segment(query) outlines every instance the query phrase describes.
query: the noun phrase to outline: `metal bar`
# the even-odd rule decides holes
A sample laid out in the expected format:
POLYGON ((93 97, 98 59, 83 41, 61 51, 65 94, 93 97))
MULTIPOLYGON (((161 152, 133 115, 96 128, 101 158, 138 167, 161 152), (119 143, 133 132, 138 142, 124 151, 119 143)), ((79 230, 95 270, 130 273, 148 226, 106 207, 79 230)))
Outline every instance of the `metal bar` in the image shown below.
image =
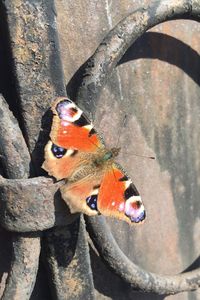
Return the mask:
POLYGON ((144 270, 130 261, 120 249, 113 237, 106 223, 105 218, 101 217, 87 218, 87 225, 88 231, 93 242, 102 258, 111 269, 133 288, 137 290, 141 290, 144 292, 151 292, 164 295, 173 294, 185 291, 191 291, 200 288, 200 268, 197 268, 196 270, 177 275, 171 276, 163 276, 148 272, 144 270))
POLYGON ((13 180, 0 177, 0 204, 1 208, 0 213, 0 222, 3 227, 9 231, 22 232, 33 232, 46 230, 54 226, 65 225, 72 223, 77 217, 77 215, 71 215, 68 208, 61 199, 60 194, 57 190, 61 186, 62 182, 54 183, 51 178, 38 177, 27 179, 19 179, 13 180))
POLYGON ((153 0, 151 5, 145 6, 130 14, 117 24, 107 35, 100 44, 93 55, 89 58, 84 71, 82 73, 84 74, 82 82, 77 92, 76 100, 85 111, 90 112, 91 110, 95 110, 95 106, 98 100, 101 91, 112 71, 129 47, 146 31, 156 25, 169 20, 182 19, 189 19, 199 21, 200 17, 200 4, 198 0, 185 0, 175 1, 171 0, 167 1, 153 0))
MULTIPOLYGON (((53 0, 48 1, 40 0, 33 1, 29 0, 12 1, 6 0, 5 2, 8 18, 10 41, 12 44, 12 52, 15 74, 19 93, 18 98, 18 102, 20 109, 19 113, 25 138, 31 153, 32 159, 37 175, 41 173, 41 163, 43 159, 43 148, 46 143, 48 136, 48 132, 47 127, 50 127, 50 120, 49 115, 45 113, 50 105, 51 99, 58 95, 62 96, 66 94, 60 57, 55 17, 56 15, 53 0), (41 123, 42 117, 42 127, 46 129, 40 131, 41 123)), ((79 275, 82 279, 81 284, 80 299, 84 297, 90 299, 93 292, 93 288, 91 272, 89 260, 89 254, 85 246, 87 242, 83 227, 82 226, 81 237, 78 239, 76 245, 76 258, 72 257, 72 262, 77 261, 77 257, 81 255, 87 263, 79 267, 79 275), (90 284, 87 284, 89 280, 90 284)), ((63 279, 67 276, 73 279, 77 270, 69 267, 63 268, 59 263, 59 255, 55 257, 51 249, 55 247, 52 242, 52 247, 46 248, 46 252, 43 258, 50 257, 54 258, 55 266, 51 270, 50 283, 53 290, 58 290, 56 279, 56 274, 62 274, 59 284, 59 288, 64 290, 67 285, 69 295, 73 287, 70 282, 66 283, 63 279)), ((68 226, 66 226, 61 234, 59 227, 54 229, 57 238, 61 243, 63 239, 68 239, 68 226)), ((68 299, 68 295, 58 294, 56 299, 68 299)), ((71 229, 72 240, 76 238, 76 231, 71 229)), ((70 225, 70 228, 76 227, 76 221, 70 225)), ((49 232, 45 232, 46 239, 48 240, 49 232)), ((71 251, 71 244, 67 251, 71 251)))
MULTIPOLYGON (((107 35, 96 50, 93 56, 89 59, 85 70, 82 84, 78 90, 76 100, 86 111, 94 113, 95 107, 102 89, 106 82, 108 77, 129 47, 148 29, 158 24, 168 20, 185 18, 198 21, 200 20, 200 2, 196 0, 184 1, 171 1, 153 1, 151 5, 142 8, 132 13, 116 25, 107 35)), ((143 290, 147 292, 151 291, 160 294, 173 294, 183 291, 197 289, 200 285, 200 270, 199 268, 192 272, 170 277, 159 276, 145 271, 132 263, 120 250, 104 220, 103 217, 88 218, 88 227, 90 235, 96 246, 101 256, 112 269, 116 273, 125 281, 129 283, 132 287, 143 290)))
POLYGON ((13 259, 9 275, 3 295, 2 300, 22 299, 26 300, 30 299, 30 296, 34 287, 36 277, 38 269, 38 265, 40 250, 40 236, 37 234, 33 234, 28 233, 24 234, 13 234, 13 259))
MULTIPOLYGON (((4 300, 19 299, 29 299, 34 285, 38 264, 40 248, 40 239, 38 234, 34 236, 28 233, 23 236, 19 233, 13 237, 13 258, 11 268, 7 280, 6 287, 4 291, 2 299, 4 300)), ((17 122, 17 121, 9 110, 7 103, 1 95, 0 97, 1 116, 0 121, 0 135, 1 143, 0 152, 2 163, 4 167, 5 174, 11 178, 26 178, 29 173, 30 156, 17 122)))
POLYGON ((88 246, 84 220, 83 218, 78 218, 74 223, 65 227, 53 228, 49 230, 44 239, 45 250, 43 255, 47 255, 46 260, 47 258, 49 272, 54 280, 54 286, 52 286, 52 293, 55 299, 64 299, 68 300, 83 299, 94 299, 94 288, 92 278, 92 273, 90 265, 90 260, 88 255, 89 251, 88 246))

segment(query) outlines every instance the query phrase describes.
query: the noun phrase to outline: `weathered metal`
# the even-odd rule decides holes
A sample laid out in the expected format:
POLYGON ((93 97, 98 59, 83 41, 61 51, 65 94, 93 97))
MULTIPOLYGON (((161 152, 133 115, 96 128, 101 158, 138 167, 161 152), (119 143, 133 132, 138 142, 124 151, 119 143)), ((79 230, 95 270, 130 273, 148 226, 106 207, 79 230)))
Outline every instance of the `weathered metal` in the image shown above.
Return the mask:
POLYGON ((94 243, 98 251, 103 259, 116 274, 120 276, 123 280, 136 290, 141 290, 147 292, 163 295, 173 294, 185 291, 191 291, 200 288, 200 268, 193 271, 180 274, 172 276, 166 276, 158 275, 154 273, 148 272, 135 264, 125 256, 114 239, 107 224, 106 223, 104 217, 87 218, 88 231, 90 232, 90 236, 94 243))
MULTIPOLYGON (((25 237, 20 233, 13 236, 13 259, 7 280, 6 286, 3 295, 2 299, 6 300, 14 298, 19 299, 29 299, 33 289, 38 267, 40 247, 40 234, 25 233, 25 237)), ((0 154, 3 159, 4 175, 9 177, 12 182, 15 182, 14 178, 27 178, 29 173, 30 161, 30 156, 16 119, 10 111, 6 102, 2 96, 0 96, 1 112, 0 130, 1 142, 0 154)), ((18 198, 21 197, 21 193, 17 195, 16 203, 18 203, 18 198)), ((6 202, 6 198, 2 195, 1 200, 6 202)), ((10 214, 7 210, 5 214, 10 214)), ((2 202, 1 204, 1 210, 3 207, 2 202)), ((7 180, 2 178, 3 182, 7 180)))
POLYGON ((81 85, 78 89, 76 99, 79 104, 83 106, 86 111, 94 110, 94 102, 96 104, 100 96, 100 92, 105 85, 108 77, 129 47, 143 34, 149 29, 160 23, 170 20, 180 19, 181 18, 199 21, 200 10, 199 1, 195 0, 187 1, 188 0, 174 1, 161 1, 155 0, 149 5, 145 5, 141 8, 130 14, 121 21, 108 33, 94 53, 89 59, 86 65, 83 78, 81 85))
MULTIPOLYGON (((3 122, 0 121, 0 136, 2 140, 1 154, 4 158, 4 172, 10 179, 0 178, 1 216, 2 225, 8 230, 24 232, 29 231, 37 231, 33 233, 14 234, 13 247, 14 251, 13 260, 3 299, 29 299, 34 285, 38 266, 38 260, 40 249, 40 231, 58 225, 58 226, 43 232, 44 244, 42 257, 49 273, 52 296, 56 299, 94 299, 94 290, 84 220, 74 215, 75 220, 65 211, 66 207, 60 204, 60 199, 53 199, 53 195, 61 183, 54 184, 52 180, 42 177, 27 179, 29 172, 30 156, 16 121, 1 98, 3 122), (16 138, 16 143, 9 144, 10 139, 16 138), (13 129, 18 133, 12 138, 13 134, 13 129), (9 126, 5 128, 5 120, 9 126), (12 152, 17 154, 12 158, 12 152)), ((53 8, 53 1, 27 1, 5 2, 5 6, 8 18, 9 38, 12 45, 12 57, 18 89, 19 118, 20 124, 33 158, 34 170, 31 168, 31 176, 40 175, 40 167, 42 159, 42 150, 47 138, 48 130, 39 133, 41 117, 43 123, 42 127, 47 126, 49 118, 45 113, 52 97, 56 95, 65 95, 65 90, 55 23, 55 12, 53 8)), ((200 1, 155 1, 151 7, 146 7, 128 16, 113 29, 104 40, 88 64, 82 86, 79 90, 77 100, 85 109, 93 113, 101 90, 113 69, 124 53, 133 42, 150 27, 166 20, 178 18, 200 19, 200 1)), ((100 254, 106 263, 132 287, 160 294, 172 294, 182 291, 196 289, 200 284, 200 277, 199 270, 176 276, 159 276, 143 270, 131 262, 119 249, 103 219, 88 219, 89 232, 100 254)))
MULTIPOLYGON (((199 1, 153 1, 151 5, 138 10, 119 22, 108 34, 100 44, 92 57, 88 60, 85 71, 82 84, 78 90, 76 100, 86 111, 90 111, 94 115, 95 108, 100 97, 100 93, 105 85, 108 77, 129 47, 148 29, 164 21, 182 18, 200 21, 200 5, 199 1)), ((199 270, 189 274, 185 274, 178 277, 161 277, 151 274, 140 272, 121 252, 117 244, 111 243, 112 237, 111 233, 107 233, 109 229, 100 218, 89 218, 91 238, 94 239, 100 254, 113 270, 123 278, 127 282, 134 286, 139 286, 144 290, 162 294, 174 293, 186 290, 192 290, 199 286, 199 270), (106 239, 105 233, 108 234, 106 239)))
MULTIPOLYGON (((10 60, 12 64, 10 71, 13 75, 12 79, 17 82, 15 91, 16 99, 9 99, 8 102, 12 103, 11 107, 15 107, 17 102, 19 122, 29 148, 34 166, 26 176, 35 176, 41 172, 40 167, 43 158, 42 149, 48 137, 48 126, 45 126, 45 132, 40 132, 42 118, 43 125, 50 123, 48 114, 43 117, 53 97, 57 95, 65 95, 65 89, 59 51, 57 35, 55 24, 55 13, 53 1, 28 1, 4 1, 2 8, 7 17, 7 24, 9 36, 7 38, 12 46, 10 60)), ((40 189, 38 185, 38 179, 29 179, 24 181, 12 182, 3 178, 4 183, 1 191, 5 198, 2 221, 7 229, 19 231, 42 230, 55 225, 56 214, 53 202, 47 203, 52 197, 40 189), (36 218, 39 208, 31 197, 38 191, 39 193, 35 200, 46 208, 46 216, 39 214, 36 218), (18 206, 14 200, 21 195, 23 190, 28 199, 21 197, 17 200, 18 206), (9 184, 13 193, 9 194, 6 188, 9 184), (50 204, 47 210, 46 204, 50 204), (46 195, 50 199, 45 199, 46 195)), ((18 299, 29 299, 35 283, 40 250, 40 239, 41 231, 34 234, 30 233, 19 234, 13 244, 13 260, 3 296, 3 300, 18 299)), ((71 235, 71 239, 75 241, 75 247, 83 250, 76 252, 76 257, 71 256, 71 263, 68 267, 64 268, 58 263, 59 257, 52 254, 51 249, 47 248, 43 260, 50 256, 54 260, 55 265, 51 273, 53 278, 58 274, 64 278, 73 278, 74 270, 70 265, 77 262, 79 254, 86 264, 80 264, 78 275, 82 276, 82 289, 75 291, 72 282, 59 281, 59 290, 63 290, 56 299, 71 299, 72 292, 80 296, 83 295, 90 299, 94 298, 92 294, 93 289, 89 259, 89 255, 86 247, 87 243, 86 236, 82 234, 81 238, 77 238, 77 231, 70 229, 78 223, 76 221, 69 227, 65 226, 62 233, 55 228, 54 232, 60 240, 71 235), (64 294, 64 286, 68 292, 64 294)), ((15 167, 16 171, 23 169, 22 164, 26 167, 26 163, 30 164, 30 160, 27 161, 23 151, 18 153, 19 159, 14 160, 15 165, 7 164, 7 170, 11 173, 11 169, 15 167)), ((8 135, 12 136, 13 130, 17 123, 15 120, 8 135)), ((46 182, 46 192, 48 183, 53 181, 42 178, 43 186, 46 182)), ((82 231, 84 231, 84 222, 80 220, 82 231)), ((9 112, 5 111, 5 118, 9 118, 9 112)), ((9 151, 7 157, 13 150, 6 146, 9 151)), ((48 238, 48 230, 43 234, 48 238)), ((53 288, 55 281, 50 281, 53 288)), ((62 226, 67 223, 61 221, 62 226)), ((71 223, 74 219, 69 217, 71 223)), ((24 151, 28 151, 25 146, 24 151)), ((2 136, 4 132, 2 127, 2 136)), ((8 121, 11 123, 13 119, 8 121)))
POLYGON ((36 278, 38 270, 39 257, 40 253, 40 233, 27 233, 23 234, 12 234, 13 253, 13 257, 8 277, 6 283, 5 289, 3 295, 1 299, 3 300, 14 299, 18 300, 19 299, 30 299, 35 283, 36 278))
POLYGON ((73 222, 77 217, 77 215, 69 216, 69 210, 65 204, 61 200, 60 193, 58 192, 61 182, 54 184, 51 178, 38 177, 27 179, 6 179, 0 176, 0 201, 1 205, 0 220, 1 225, 7 230, 19 232, 40 231, 48 229, 54 226, 62 225, 66 225, 73 222))
POLYGON ((49 273, 50 281, 51 283, 52 297, 56 299, 94 299, 94 288, 92 279, 92 272, 90 268, 90 260, 88 255, 89 250, 84 220, 82 219, 78 219, 66 228, 66 226, 55 227, 49 230, 48 233, 44 237, 43 243, 44 247, 43 255, 45 256, 46 266, 49 273))

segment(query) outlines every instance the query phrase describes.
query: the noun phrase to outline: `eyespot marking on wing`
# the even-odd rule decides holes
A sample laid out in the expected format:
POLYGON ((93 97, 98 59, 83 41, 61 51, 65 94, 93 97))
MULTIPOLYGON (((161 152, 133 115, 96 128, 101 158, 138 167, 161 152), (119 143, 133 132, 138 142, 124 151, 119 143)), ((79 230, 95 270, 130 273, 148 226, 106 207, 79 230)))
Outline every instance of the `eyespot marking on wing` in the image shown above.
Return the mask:
POLYGON ((86 202, 90 209, 98 211, 97 206, 98 194, 99 188, 100 186, 98 185, 93 187, 93 191, 90 196, 89 195, 86 199, 86 202))
POLYGON ((95 210, 97 210, 97 201, 98 195, 92 195, 86 198, 86 202, 90 209, 95 210))
POLYGON ((54 144, 52 144, 51 151, 55 157, 59 159, 60 158, 61 158, 65 155, 67 150, 54 144))
POLYGON ((139 196, 134 196, 130 198, 125 202, 125 204, 124 211, 126 215, 130 218, 131 221, 137 223, 141 222, 145 219, 146 215, 144 208, 144 207, 141 201, 141 197, 139 196))
POLYGON ((55 109, 56 109, 57 112, 60 119, 64 121, 66 121, 66 125, 67 127, 67 122, 75 122, 81 118, 82 112, 72 101, 66 98, 67 99, 64 99, 57 104, 55 109))
POLYGON ((118 207, 118 211, 123 213, 129 218, 131 222, 135 223, 139 223, 143 221, 145 219, 146 215, 143 203, 139 194, 136 188, 130 179, 125 173, 122 177, 119 177, 118 181, 124 183, 124 187, 125 189, 123 193, 123 195, 124 201, 120 203, 118 207))
POLYGON ((59 159, 63 157, 64 156, 69 156, 67 157, 71 156, 71 157, 75 156, 78 152, 78 150, 68 149, 63 148, 54 144, 52 144, 51 149, 52 154, 57 158, 59 159))

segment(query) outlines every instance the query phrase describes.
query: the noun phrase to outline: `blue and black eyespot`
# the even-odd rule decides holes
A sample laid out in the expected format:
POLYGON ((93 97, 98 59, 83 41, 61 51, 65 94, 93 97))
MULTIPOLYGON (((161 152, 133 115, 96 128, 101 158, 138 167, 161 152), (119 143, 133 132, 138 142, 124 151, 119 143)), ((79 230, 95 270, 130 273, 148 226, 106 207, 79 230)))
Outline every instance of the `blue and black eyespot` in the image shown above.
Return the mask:
POLYGON ((60 158, 62 158, 65 154, 67 150, 54 144, 52 144, 51 150, 54 156, 59 159, 60 158))
POLYGON ((90 209, 94 210, 98 210, 97 207, 97 201, 98 195, 92 195, 88 197, 87 196, 86 201, 87 205, 91 208, 90 209))
POLYGON ((140 215, 136 217, 128 217, 130 218, 132 222, 138 223, 143 221, 145 219, 146 215, 145 211, 142 211, 140 215))

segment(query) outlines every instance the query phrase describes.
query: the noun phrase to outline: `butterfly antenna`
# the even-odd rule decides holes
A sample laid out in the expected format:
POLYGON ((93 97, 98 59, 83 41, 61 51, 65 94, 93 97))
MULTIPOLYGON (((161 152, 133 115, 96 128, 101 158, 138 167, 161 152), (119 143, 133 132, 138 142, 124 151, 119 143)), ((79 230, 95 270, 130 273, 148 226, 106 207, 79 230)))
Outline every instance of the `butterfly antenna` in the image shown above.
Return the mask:
MULTIPOLYGON (((123 120, 122 125, 119 132, 117 143, 117 148, 118 146, 121 135, 122 131, 124 128, 127 121, 127 114, 125 114, 123 120)), ((146 156, 133 153, 131 153, 132 155, 144 158, 155 160, 156 158, 157 157, 151 156, 146 156)))
POLYGON ((152 156, 138 155, 140 154, 131 153, 131 155, 132 155, 140 157, 149 159, 156 160, 156 157, 152 156))

